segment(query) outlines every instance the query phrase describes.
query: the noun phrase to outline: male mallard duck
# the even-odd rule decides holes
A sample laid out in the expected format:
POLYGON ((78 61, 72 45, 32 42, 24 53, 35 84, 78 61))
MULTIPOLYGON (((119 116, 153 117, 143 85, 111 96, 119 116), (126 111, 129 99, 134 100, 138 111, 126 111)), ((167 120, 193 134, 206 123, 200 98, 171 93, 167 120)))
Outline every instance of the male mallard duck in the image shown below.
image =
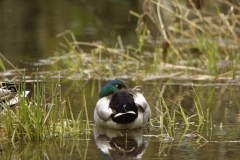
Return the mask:
POLYGON ((150 119, 151 115, 151 111, 149 106, 146 100, 142 94, 134 91, 129 90, 124 82, 120 80, 112 80, 105 85, 100 92, 100 98, 96 105, 94 112, 94 116, 95 124, 98 125, 109 128, 120 129, 133 129, 137 128, 144 127, 150 119))

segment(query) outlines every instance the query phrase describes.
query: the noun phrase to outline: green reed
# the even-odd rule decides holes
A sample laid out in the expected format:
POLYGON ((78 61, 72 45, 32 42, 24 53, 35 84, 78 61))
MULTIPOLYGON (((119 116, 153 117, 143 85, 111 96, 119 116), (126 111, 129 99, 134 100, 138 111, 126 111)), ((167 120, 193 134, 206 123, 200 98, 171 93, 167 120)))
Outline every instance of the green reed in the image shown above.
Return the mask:
POLYGON ((1 120, 2 134, 0 135, 0 139, 11 139, 12 141, 19 140, 33 140, 40 141, 51 137, 62 136, 67 136, 78 135, 86 131, 90 130, 88 119, 86 123, 87 126, 83 125, 82 114, 85 114, 81 111, 84 110, 87 115, 86 99, 82 99, 84 104, 77 118, 78 119, 74 119, 70 103, 66 100, 62 98, 60 81, 56 84, 52 86, 51 95, 50 97, 46 97, 46 93, 47 91, 44 82, 37 80, 34 84, 34 89, 32 97, 30 99, 26 97, 22 96, 22 91, 26 89, 25 79, 22 84, 21 89, 18 93, 19 97, 19 102, 13 110, 12 106, 7 106, 2 112, 1 116, 1 120))
POLYGON ((4 71, 6 71, 5 65, 4 64, 1 58, 0 60, 0 68, 4 71))
MULTIPOLYGON (((158 89, 158 98, 156 106, 157 114, 158 112, 157 117, 152 120, 153 126, 158 127, 163 129, 163 132, 167 133, 169 136, 176 137, 180 132, 181 134, 179 141, 184 138, 186 134, 194 134, 194 132, 202 139, 204 138, 200 135, 204 129, 205 130, 207 131, 206 135, 211 135, 212 130, 208 131, 212 126, 210 110, 211 109, 208 105, 206 111, 203 107, 203 104, 201 103, 202 99, 206 99, 206 94, 207 93, 203 92, 204 95, 198 93, 198 90, 193 86, 189 87, 190 90, 192 90, 193 107, 195 111, 196 112, 192 112, 186 111, 185 107, 181 105, 181 99, 178 100, 177 95, 175 100, 171 97, 166 97, 166 94, 163 98, 163 94, 166 89, 166 85, 160 92, 158 89), (154 122, 158 124, 154 124, 154 123, 154 122)), ((214 90, 210 90, 207 94, 208 104, 211 105, 212 103, 213 98, 214 90)), ((184 93, 178 93, 182 96, 184 96, 184 93)))

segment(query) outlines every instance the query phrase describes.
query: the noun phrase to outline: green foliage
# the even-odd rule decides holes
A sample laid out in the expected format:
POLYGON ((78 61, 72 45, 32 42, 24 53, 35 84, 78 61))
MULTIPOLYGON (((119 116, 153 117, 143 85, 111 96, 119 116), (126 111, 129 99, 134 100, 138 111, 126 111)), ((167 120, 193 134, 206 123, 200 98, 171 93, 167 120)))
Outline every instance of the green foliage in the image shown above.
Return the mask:
MULTIPOLYGON (((203 133, 203 130, 207 131, 207 135, 211 134, 211 129, 209 132, 209 128, 211 124, 211 118, 209 112, 209 108, 205 111, 202 105, 203 104, 199 102, 201 97, 201 100, 203 95, 199 95, 198 92, 195 87, 192 86, 192 91, 193 107, 196 111, 193 113, 188 113, 191 111, 186 111, 184 106, 182 106, 181 101, 181 99, 177 100, 179 98, 175 99, 172 97, 166 97, 166 94, 163 98, 163 94, 166 89, 164 85, 160 92, 158 89, 158 99, 155 101, 157 102, 155 108, 157 112, 157 117, 152 119, 152 124, 154 128, 161 128, 161 136, 166 137, 170 136, 171 137, 178 137, 180 134, 179 144, 180 144, 182 140, 186 135, 190 137, 193 136, 199 137, 195 139, 198 141, 201 139, 207 140, 200 135, 203 133)), ((214 90, 210 90, 208 96, 209 100, 208 104, 212 101, 213 93, 214 95, 214 90)), ((184 96, 181 93, 180 97, 184 96)), ((206 93, 204 93, 205 97, 206 99, 206 93)))
MULTIPOLYGON (((30 100, 24 96, 20 97, 19 102, 13 111, 12 106, 8 106, 2 111, 1 118, 1 125, 2 129, 1 139, 12 139, 12 141, 17 140, 32 140, 41 141, 48 138, 58 136, 63 136, 78 135, 85 131, 90 129, 89 125, 87 120, 87 127, 83 125, 82 116, 82 112, 81 110, 77 118, 78 119, 74 119, 71 108, 70 104, 65 100, 61 98, 61 94, 60 83, 57 83, 52 89, 52 97, 46 99, 46 91, 45 86, 43 82, 37 81, 34 85, 34 91, 33 96, 30 100), (69 119, 68 114, 70 112, 71 117, 69 119)), ((25 82, 21 88, 26 89, 25 82)), ((21 90, 17 94, 21 95, 21 90)), ((84 108, 84 109, 87 114, 86 107, 84 108)))

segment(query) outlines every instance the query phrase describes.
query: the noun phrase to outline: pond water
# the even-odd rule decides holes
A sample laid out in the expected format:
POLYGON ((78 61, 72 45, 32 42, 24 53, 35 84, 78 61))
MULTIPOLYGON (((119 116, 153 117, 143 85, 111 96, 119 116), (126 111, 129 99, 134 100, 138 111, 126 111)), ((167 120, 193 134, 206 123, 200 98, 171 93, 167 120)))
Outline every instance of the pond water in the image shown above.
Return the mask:
POLYGON ((83 0, 74 0, 70 2, 62 0, 50 0, 49 3, 22 1, 13 0, 11 1, 0 1, 0 51, 6 58, 10 59, 12 63, 20 68, 26 67, 29 68, 29 63, 35 62, 40 59, 44 59, 48 57, 53 56, 58 44, 64 40, 56 37, 56 35, 70 29, 75 35, 78 40, 89 42, 100 40, 110 45, 114 45, 117 41, 117 36, 120 34, 125 44, 133 44, 137 42, 134 29, 135 30, 137 19, 133 17, 129 18, 129 9, 140 13, 141 7, 140 1, 135 0, 131 1, 123 0, 125 1, 118 1, 104 0, 100 2, 96 0, 91 0, 87 1, 83 0))
MULTIPOLYGON (((147 159, 213 159, 217 157, 217 159, 237 159, 240 155, 239 151, 240 143, 240 123, 239 100, 240 96, 239 91, 239 84, 213 84, 208 82, 195 84, 193 89, 191 83, 183 83, 164 81, 148 81, 139 83, 143 88, 144 94, 152 110, 152 119, 153 125, 149 131, 135 130, 122 131, 109 129, 105 130, 101 128, 94 127, 93 116, 93 111, 98 98, 99 89, 98 84, 104 85, 106 81, 88 81, 84 87, 87 100, 88 114, 92 130, 90 134, 83 134, 79 136, 69 137, 58 137, 40 143, 36 142, 24 142, 6 143, 2 144, 1 159, 28 159, 32 158, 43 159, 130 159, 134 158, 147 159), (173 140, 166 135, 170 132, 167 128, 160 128, 158 123, 153 121, 160 114, 159 97, 158 91, 164 89, 163 96, 166 103, 171 114, 175 111, 180 111, 179 106, 175 103, 179 102, 187 114, 186 117, 192 117, 189 121, 192 122, 188 128, 180 115, 176 120, 172 136, 173 140), (196 106, 194 89, 197 94, 204 114, 204 123, 200 125, 197 116, 193 116, 197 113, 196 106), (193 138, 191 135, 198 131, 198 138, 193 138)), ((77 117, 82 104, 82 89, 75 87, 68 88, 77 82, 63 80, 66 81, 61 83, 63 90, 70 90, 66 93, 69 98, 74 112, 77 117)), ((134 87, 136 82, 126 81, 130 87, 134 87)), ((168 123, 164 126, 168 127, 168 123)))
MULTIPOLYGON (((240 83, 234 84, 214 84, 207 82, 195 84, 193 89, 191 83, 173 82, 159 80, 159 81, 142 82, 137 85, 142 85, 144 94, 152 110, 152 119, 156 118, 159 114, 159 90, 164 90, 163 96, 170 112, 179 111, 179 106, 174 103, 179 102, 187 113, 187 117, 194 117, 189 121, 194 123, 187 128, 182 118, 177 118, 173 136, 174 140, 171 142, 166 136, 166 129, 157 127, 160 125, 153 122, 154 126, 150 128, 150 132, 137 130, 129 131, 122 131, 104 130, 100 128, 94 128, 87 141, 82 137, 78 137, 78 140, 72 141, 72 143, 79 143, 83 145, 81 155, 75 147, 70 159, 77 159, 84 154, 86 154, 86 159, 117 159, 129 159, 133 158, 148 159, 213 159, 217 157, 217 159, 238 159, 239 155, 240 140, 239 97, 240 99, 239 88, 240 83), (201 103, 204 114, 204 123, 200 125, 197 117, 192 116, 197 113, 194 95, 194 89, 201 103), (194 138, 191 138, 191 133, 198 131, 199 136, 204 137, 198 141, 194 138), (111 157, 107 155, 106 153, 110 153, 111 157)), ((99 88, 96 82, 89 81, 85 89, 86 97, 91 97, 88 101, 88 107, 89 119, 93 121, 93 111, 95 104, 98 99, 99 88), (86 90, 92 90, 93 86, 95 89, 93 96, 86 90)), ((82 102, 78 98, 81 94, 77 88, 70 91, 74 102, 74 107, 77 111, 82 102)), ((130 88, 135 86, 136 82, 126 81, 130 88)), ((66 152, 70 152, 71 144, 68 149, 66 152)), ((104 81, 99 84, 104 85, 104 81)))
MULTIPOLYGON (((143 92, 152 110, 152 126, 149 131, 133 130, 126 131, 104 130, 100 128, 94 127, 93 116, 93 111, 98 98, 99 91, 106 81, 94 80, 77 80, 61 79, 62 95, 69 98, 75 118, 78 114, 82 105, 82 95, 84 89, 88 110, 88 114, 92 129, 90 134, 82 134, 81 136, 67 137, 59 137, 41 142, 6 142, 1 144, 0 151, 0 155, 1 159, 137 159, 225 159, 238 159, 240 156, 240 119, 239 102, 240 96, 239 91, 240 87, 240 83, 236 82, 221 82, 213 83, 212 81, 196 82, 161 79, 149 81, 132 81, 125 79, 130 88, 139 85, 143 87, 143 92), (191 117, 189 126, 186 125, 182 117, 179 113, 174 122, 174 128, 169 129, 165 119, 164 121, 166 128, 158 126, 161 105, 161 99, 158 91, 162 91, 163 97, 171 115, 180 111, 180 105, 185 111, 187 117, 191 117), (197 114, 197 109, 200 103, 204 117, 204 122, 200 124, 197 114), (194 134, 199 137, 193 138, 194 134)), ((0 1, 0 52, 15 65, 21 68, 25 67, 29 70, 34 70, 34 62, 54 55, 54 51, 61 39, 55 37, 56 35, 68 29, 72 30, 78 40, 90 42, 100 40, 111 46, 115 44, 117 35, 121 35, 122 39, 125 44, 130 44, 134 45, 137 41, 135 34, 136 21, 133 17, 128 22, 129 10, 133 10, 140 13, 142 0, 124 0, 120 1, 114 0, 104 0, 100 2, 95 0, 85 1, 59 1, 51 0, 47 3, 11 0, 13 1, 0 1)), ((55 83, 55 79, 48 79, 49 85, 55 83)), ((28 88, 32 91, 31 84, 28 88)))

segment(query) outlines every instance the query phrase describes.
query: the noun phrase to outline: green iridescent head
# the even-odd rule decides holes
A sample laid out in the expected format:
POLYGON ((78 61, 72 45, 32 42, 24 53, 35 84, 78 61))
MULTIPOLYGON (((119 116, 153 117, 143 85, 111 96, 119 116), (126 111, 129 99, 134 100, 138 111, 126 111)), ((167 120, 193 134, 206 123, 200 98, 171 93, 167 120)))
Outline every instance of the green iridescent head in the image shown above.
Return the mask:
POLYGON ((115 79, 116 80, 113 80, 109 82, 102 88, 100 92, 99 97, 102 98, 106 96, 110 95, 119 90, 123 89, 127 89, 127 87, 125 83, 123 81, 115 79))

